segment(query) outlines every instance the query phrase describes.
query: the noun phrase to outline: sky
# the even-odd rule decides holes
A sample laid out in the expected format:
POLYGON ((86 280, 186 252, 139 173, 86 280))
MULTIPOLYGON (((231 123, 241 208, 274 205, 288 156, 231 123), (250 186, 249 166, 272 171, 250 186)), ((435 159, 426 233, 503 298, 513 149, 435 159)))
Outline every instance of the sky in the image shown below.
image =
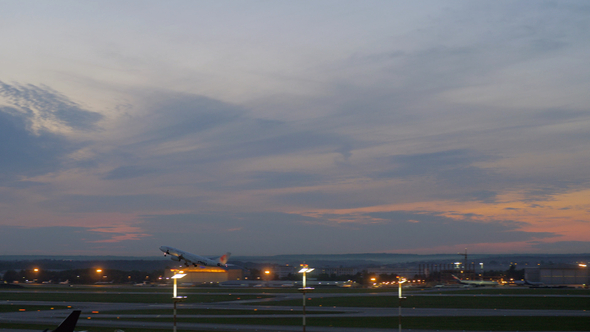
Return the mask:
POLYGON ((381 253, 481 253, 590 253, 590 3, 586 1, 346 1, 62 1, 30 2, 0 0, 0 252, 4 255, 113 255, 158 256, 162 244, 199 254, 218 255, 227 251, 242 255, 381 253))

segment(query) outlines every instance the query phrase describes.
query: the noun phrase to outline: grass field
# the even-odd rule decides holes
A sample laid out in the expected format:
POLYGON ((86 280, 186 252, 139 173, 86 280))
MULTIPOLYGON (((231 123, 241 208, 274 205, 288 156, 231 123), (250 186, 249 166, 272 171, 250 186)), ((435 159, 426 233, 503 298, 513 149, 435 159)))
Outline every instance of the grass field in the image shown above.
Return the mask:
MULTIPOLYGON (((4 323, 0 326, 4 329, 24 329, 31 330, 42 331, 47 328, 54 328, 57 326, 51 326, 47 324, 20 324, 4 323)), ((112 327, 85 327, 83 323, 79 323, 76 328, 77 330, 84 329, 90 332, 113 332, 115 329, 112 327)), ((126 332, 138 332, 161 331, 169 331, 172 329, 168 328, 156 329, 134 328, 124 328, 123 330, 126 332)), ((211 332, 230 332, 219 329, 214 329, 216 330, 211 330, 211 332)), ((177 329, 180 331, 183 329, 177 329)))
MULTIPOLYGON (((504 331, 587 331, 589 318, 585 317, 569 317, 565 319, 561 317, 403 317, 401 326, 405 329, 457 330, 504 331)), ((375 328, 385 328, 398 329, 398 317, 339 317, 329 318, 307 317, 307 326, 342 327, 375 328)), ((241 318, 237 319, 227 318, 184 318, 177 320, 184 322, 226 324, 271 325, 302 325, 302 318, 241 318)), ((150 321, 165 322, 171 319, 159 318, 142 319, 121 319, 128 321, 150 321)))
MULTIPOLYGON (((254 316, 259 315, 302 315, 302 309, 273 310, 255 309, 248 309, 246 308, 241 310, 237 309, 204 309, 196 308, 186 309, 181 308, 177 309, 177 315, 250 315, 254 316)), ((102 313, 128 315, 139 314, 145 315, 154 314, 162 314, 162 309, 153 309, 151 310, 141 310, 101 311, 102 313)), ((319 314, 327 314, 325 313, 335 314, 344 313, 341 311, 320 311, 306 310, 306 314, 310 315, 319 314)))
MULTIPOLYGON (((518 295, 590 295, 590 288, 535 288, 505 287, 479 288, 445 288, 441 289, 412 287, 403 289, 403 294, 424 293, 463 294, 491 294, 518 295)), ((122 293, 126 292, 143 293, 172 293, 172 286, 168 285, 164 287, 117 285, 72 285, 72 287, 61 285, 27 285, 20 289, 8 289, 3 291, 14 291, 26 292, 30 291, 43 292, 71 292, 122 293)), ((297 288, 247 288, 203 287, 194 287, 178 286, 178 291, 184 294, 201 293, 220 293, 224 294, 233 293, 267 293, 271 294, 276 293, 298 293, 297 288)), ((398 293, 397 287, 381 288, 353 288, 321 287, 315 289, 315 292, 332 294, 333 293, 349 293, 353 294, 362 293, 398 293)))
MULTIPOLYGON (((402 302, 402 307, 413 308, 474 308, 497 309, 531 309, 590 310, 590 298, 575 296, 590 294, 589 290, 561 289, 484 289, 480 290, 466 290, 430 293, 422 292, 405 293, 407 299, 402 302), (454 294, 454 296, 440 296, 440 294, 454 294), (476 296, 476 295, 501 295, 503 296, 476 296), (551 295, 569 295, 564 297, 556 297, 551 295), (534 297, 525 295, 548 295, 534 297), (420 294, 416 296, 411 294, 420 294)), ((62 288, 62 292, 20 291, 21 292, 7 291, 0 292, 0 300, 25 301, 91 302, 132 303, 170 303, 170 292, 158 292, 150 293, 142 291, 136 292, 134 287, 121 288, 117 287, 109 288, 104 287, 95 291, 91 288, 86 288, 87 292, 73 291, 69 288, 62 288)), ((364 293, 368 296, 353 296, 312 298, 306 302, 308 306, 337 307, 398 307, 397 293, 390 296, 370 296, 371 293, 364 293)), ((184 303, 209 303, 242 300, 250 300, 271 298, 275 293, 257 294, 240 294, 243 289, 219 289, 214 292, 210 291, 204 293, 202 289, 198 292, 182 292, 188 297, 184 303)), ((265 302, 264 305, 285 306, 301 306, 301 299, 294 300, 265 302)), ((332 291, 344 294, 355 294, 356 290, 332 289, 332 291)))
MULTIPOLYGON (((172 289, 171 284, 163 287, 117 285, 113 286, 109 285, 72 285, 71 287, 60 285, 27 285, 20 289, 11 289, 8 291, 27 291, 50 292, 95 292, 99 293, 128 292, 171 293, 172 289)), ((179 292, 190 294, 195 293, 247 293, 298 293, 297 288, 246 288, 206 287, 178 286, 179 292)), ((397 292, 397 288, 345 288, 327 287, 316 289, 323 293, 376 293, 397 292)), ((408 292, 421 291, 421 289, 409 289, 408 292)))
MULTIPOLYGON (((538 309, 545 310, 549 309, 570 310, 590 310, 590 298, 584 297, 541 297, 509 296, 495 297, 466 295, 468 296, 408 296, 406 300, 402 301, 402 307, 409 308, 470 308, 493 309, 538 309)), ((335 297, 313 298, 307 300, 306 305, 311 307, 315 306, 330 307, 398 307, 399 301, 397 296, 388 296, 360 297, 335 297)), ((284 301, 274 301, 265 303, 265 305, 288 306, 294 306, 301 305, 302 300, 288 300, 284 301)))
POLYGON ((565 295, 572 296, 583 295, 590 296, 590 288, 564 288, 560 289, 542 288, 524 288, 502 287, 499 288, 481 288, 461 290, 452 290, 443 292, 446 294, 469 294, 502 295, 565 295))
MULTIPOLYGON (((28 293, 0 292, 0 300, 23 301, 47 301, 70 302, 99 302, 122 303, 171 303, 171 294, 167 293, 163 294, 128 294, 106 293, 69 293, 28 293)), ((239 295, 217 294, 203 294, 205 295, 196 294, 188 297, 185 303, 204 303, 253 299, 261 299, 271 296, 259 295, 239 295)))

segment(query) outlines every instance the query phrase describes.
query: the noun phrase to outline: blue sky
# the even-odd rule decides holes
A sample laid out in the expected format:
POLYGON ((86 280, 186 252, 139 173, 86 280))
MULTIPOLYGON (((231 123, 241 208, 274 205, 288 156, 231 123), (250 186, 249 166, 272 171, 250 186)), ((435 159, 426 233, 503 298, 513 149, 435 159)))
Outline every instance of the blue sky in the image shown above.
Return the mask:
POLYGON ((39 2, 3 1, 0 16, 0 143, 0 248, 4 254, 159 255, 159 245, 170 245, 201 254, 267 255, 301 253, 453 253, 467 248, 474 253, 590 253, 590 186, 588 166, 590 159, 590 67, 587 60, 590 53, 590 5, 585 1, 295 1, 166 1, 63 1, 39 2))

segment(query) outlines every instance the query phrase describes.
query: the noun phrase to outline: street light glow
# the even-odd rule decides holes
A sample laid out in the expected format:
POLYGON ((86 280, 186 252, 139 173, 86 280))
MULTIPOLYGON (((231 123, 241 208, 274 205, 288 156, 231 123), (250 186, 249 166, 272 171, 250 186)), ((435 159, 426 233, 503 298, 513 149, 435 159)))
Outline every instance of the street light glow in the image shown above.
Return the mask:
MULTIPOLYGON (((183 278, 187 275, 183 273, 177 273, 171 277, 173 280, 174 281, 173 286, 173 298, 178 298, 177 291, 177 279, 183 278)), ((182 272, 184 271, 179 271, 182 272)))

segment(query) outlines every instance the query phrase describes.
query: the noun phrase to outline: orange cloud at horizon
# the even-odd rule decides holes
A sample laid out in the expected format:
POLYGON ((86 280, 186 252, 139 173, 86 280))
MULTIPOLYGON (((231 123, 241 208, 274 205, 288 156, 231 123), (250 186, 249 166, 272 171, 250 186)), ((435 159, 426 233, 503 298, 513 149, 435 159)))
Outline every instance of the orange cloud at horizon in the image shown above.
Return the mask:
MULTIPOLYGON (((590 204, 587 199, 590 195, 590 190, 586 189, 565 193, 552 195, 543 199, 531 200, 527 199, 524 192, 512 192, 500 195, 495 203, 485 203, 480 201, 466 202, 449 201, 441 200, 435 201, 394 204, 348 209, 320 209, 312 211, 295 212, 312 217, 327 219, 335 223, 361 223, 382 222, 382 220, 369 217, 368 213, 400 211, 422 213, 430 213, 458 220, 478 222, 485 222, 510 221, 517 222, 517 230, 527 232, 544 232, 553 233, 558 236, 541 240, 543 242, 572 241, 588 241, 590 237, 590 221, 588 217, 590 210, 590 204), (326 214, 333 217, 326 218, 326 214)), ((526 249, 527 245, 522 243, 495 243, 486 245, 500 246, 516 250, 520 249, 526 249)))

